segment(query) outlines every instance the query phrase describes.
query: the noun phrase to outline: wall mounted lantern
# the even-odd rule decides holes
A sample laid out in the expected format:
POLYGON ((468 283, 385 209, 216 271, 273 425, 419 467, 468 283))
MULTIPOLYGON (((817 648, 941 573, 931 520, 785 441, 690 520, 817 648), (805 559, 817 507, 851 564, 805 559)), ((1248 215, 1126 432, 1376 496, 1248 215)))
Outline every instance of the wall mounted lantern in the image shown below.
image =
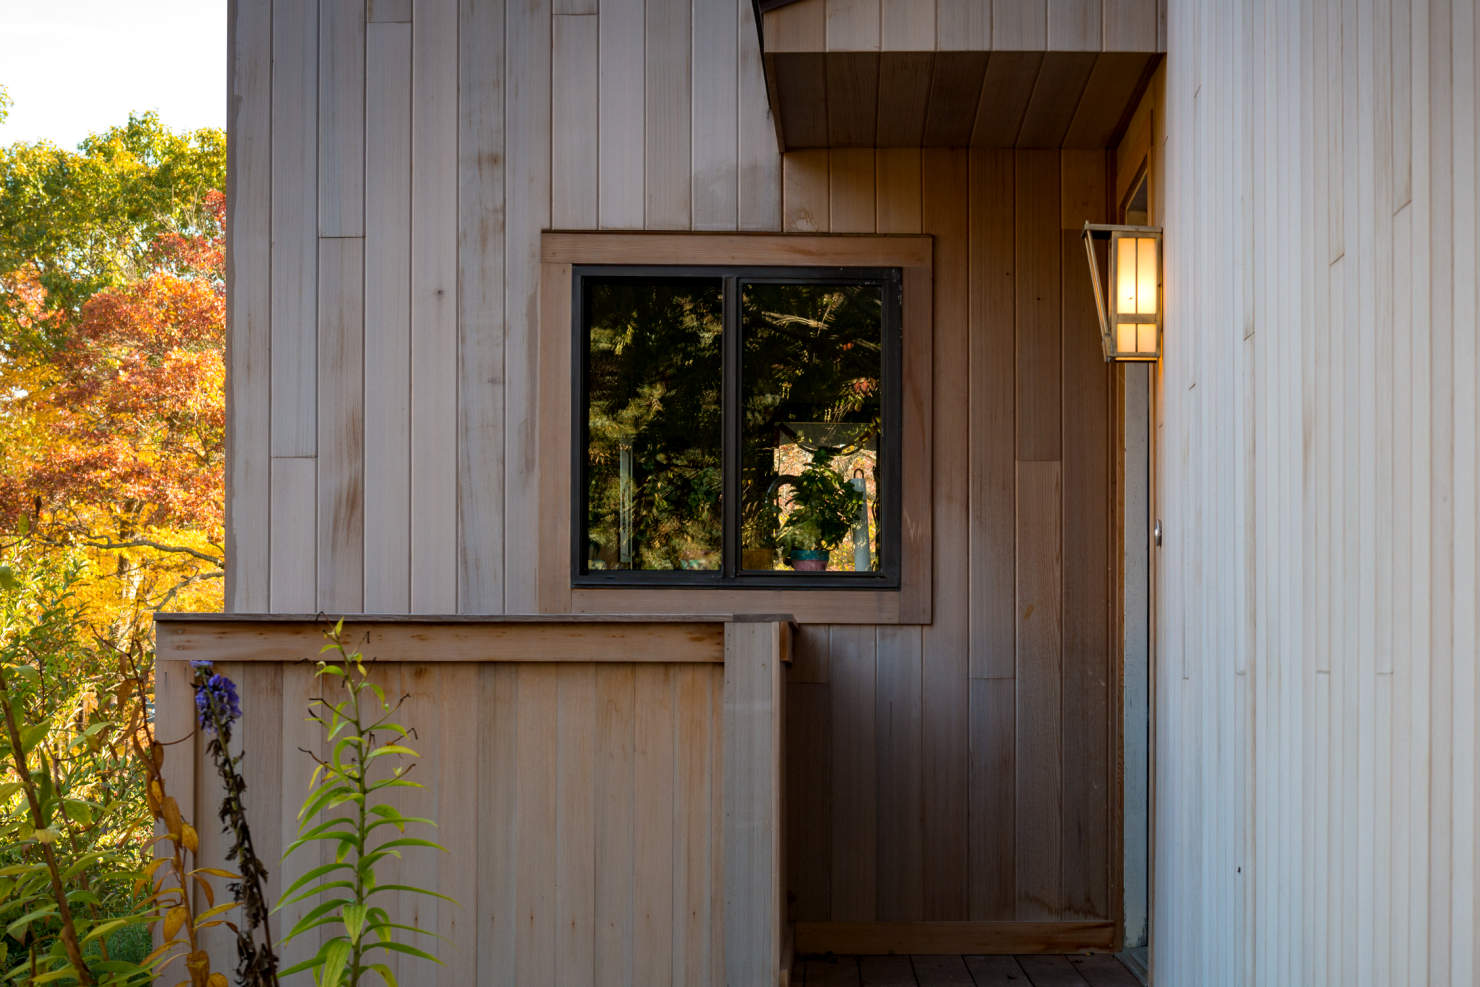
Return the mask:
POLYGON ((1102 347, 1106 361, 1156 361, 1161 351, 1161 254, 1162 232, 1160 227, 1091 224, 1086 222, 1082 235, 1088 261, 1102 337, 1102 347), (1100 259, 1094 243, 1108 240, 1108 277, 1102 280, 1100 259))

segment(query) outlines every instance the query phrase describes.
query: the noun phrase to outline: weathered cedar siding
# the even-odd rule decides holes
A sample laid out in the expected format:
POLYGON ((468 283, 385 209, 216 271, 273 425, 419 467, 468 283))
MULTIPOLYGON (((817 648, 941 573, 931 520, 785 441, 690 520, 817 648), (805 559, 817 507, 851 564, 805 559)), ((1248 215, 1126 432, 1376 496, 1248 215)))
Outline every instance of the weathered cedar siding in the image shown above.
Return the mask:
POLYGON ((1158 554, 1154 971, 1162 983, 1473 984, 1480 972, 1477 950, 1477 613, 1477 504, 1477 390, 1477 21, 1474 0, 1308 0, 1299 4, 1174 0, 1169 9, 1169 62, 1153 147, 1165 156, 1157 214, 1167 227, 1167 333, 1158 395, 1157 498, 1166 540, 1158 554))
POLYGON ((231 610, 517 613, 536 609, 536 553, 565 554, 539 531, 534 404, 540 229, 675 228, 929 234, 935 237, 934 622, 928 626, 813 626, 802 629, 788 726, 793 916, 808 921, 1099 921, 1107 934, 1116 911, 1111 533, 1113 372, 1101 362, 1076 230, 1085 219, 1109 219, 1106 152, 839 149, 788 154, 783 162, 767 110, 751 5, 736 0, 443 0, 415 5, 376 0, 364 21, 236 0, 233 10, 231 610), (284 59, 302 44, 299 31, 349 33, 365 56, 304 64, 284 59), (349 189, 323 181, 324 168, 354 171, 350 149, 362 147, 362 172, 349 189), (304 239, 304 226, 334 217, 335 235, 304 239), (363 90, 364 114, 347 111, 345 93, 363 90), (342 425, 364 428, 363 450, 346 441, 342 425))

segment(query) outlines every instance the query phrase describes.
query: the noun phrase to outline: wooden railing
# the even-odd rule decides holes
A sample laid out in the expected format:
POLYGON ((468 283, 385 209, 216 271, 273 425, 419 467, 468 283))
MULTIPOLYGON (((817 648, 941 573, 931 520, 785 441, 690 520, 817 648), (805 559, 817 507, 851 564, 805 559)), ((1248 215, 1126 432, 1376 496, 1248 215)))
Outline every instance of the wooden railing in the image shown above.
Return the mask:
MULTIPOLYGON (((413 849, 380 876, 381 883, 415 883, 456 899, 456 906, 430 899, 397 901, 392 918, 444 937, 428 946, 446 965, 392 963, 401 983, 422 985, 777 984, 783 972, 783 665, 789 658, 791 627, 787 618, 448 618, 364 617, 345 621, 346 642, 364 655, 389 696, 407 696, 399 718, 418 732, 411 744, 422 755, 409 776, 425 786, 402 800, 407 814, 434 816, 446 854, 413 849)), ((248 813, 256 846, 270 870, 271 897, 319 860, 279 858, 298 830, 296 816, 322 736, 305 715, 318 686, 313 673, 327 623, 313 618, 169 615, 158 618, 157 726, 166 743, 190 735, 194 723, 188 660, 209 659, 240 688, 248 813)), ((167 747, 166 782, 182 806, 193 806, 204 865, 224 866, 213 772, 200 738, 167 747)), ((234 969, 234 947, 224 934, 210 944, 216 969, 234 969)), ((281 950, 284 967, 313 954, 318 942, 296 941, 281 950)), ((274 932, 288 928, 310 903, 280 912, 274 932)))

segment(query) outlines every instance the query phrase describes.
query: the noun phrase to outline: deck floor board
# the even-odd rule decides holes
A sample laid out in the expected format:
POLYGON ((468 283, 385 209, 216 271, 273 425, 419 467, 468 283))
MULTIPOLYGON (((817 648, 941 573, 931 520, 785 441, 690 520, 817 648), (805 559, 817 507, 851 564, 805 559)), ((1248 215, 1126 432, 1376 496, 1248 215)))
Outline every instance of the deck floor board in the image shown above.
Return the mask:
POLYGON ((1140 987, 1141 981, 1116 957, 1105 954, 1080 954, 1068 956, 1048 955, 1020 956, 805 956, 797 959, 792 982, 797 987, 1140 987))

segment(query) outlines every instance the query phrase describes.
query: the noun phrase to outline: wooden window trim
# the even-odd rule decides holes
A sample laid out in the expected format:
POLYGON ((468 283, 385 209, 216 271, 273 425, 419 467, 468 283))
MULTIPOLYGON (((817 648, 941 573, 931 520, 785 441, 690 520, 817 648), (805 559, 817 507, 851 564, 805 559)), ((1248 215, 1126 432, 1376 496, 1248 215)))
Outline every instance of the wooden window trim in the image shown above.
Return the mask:
POLYGON ((928 236, 592 232, 545 232, 542 237, 535 446, 542 551, 533 559, 540 611, 555 613, 595 613, 789 612, 799 621, 813 623, 924 624, 931 620, 933 465, 932 438, 932 238, 928 236), (898 589, 572 587, 570 565, 572 427, 571 268, 584 264, 845 267, 900 268, 902 277, 901 569, 898 589))

